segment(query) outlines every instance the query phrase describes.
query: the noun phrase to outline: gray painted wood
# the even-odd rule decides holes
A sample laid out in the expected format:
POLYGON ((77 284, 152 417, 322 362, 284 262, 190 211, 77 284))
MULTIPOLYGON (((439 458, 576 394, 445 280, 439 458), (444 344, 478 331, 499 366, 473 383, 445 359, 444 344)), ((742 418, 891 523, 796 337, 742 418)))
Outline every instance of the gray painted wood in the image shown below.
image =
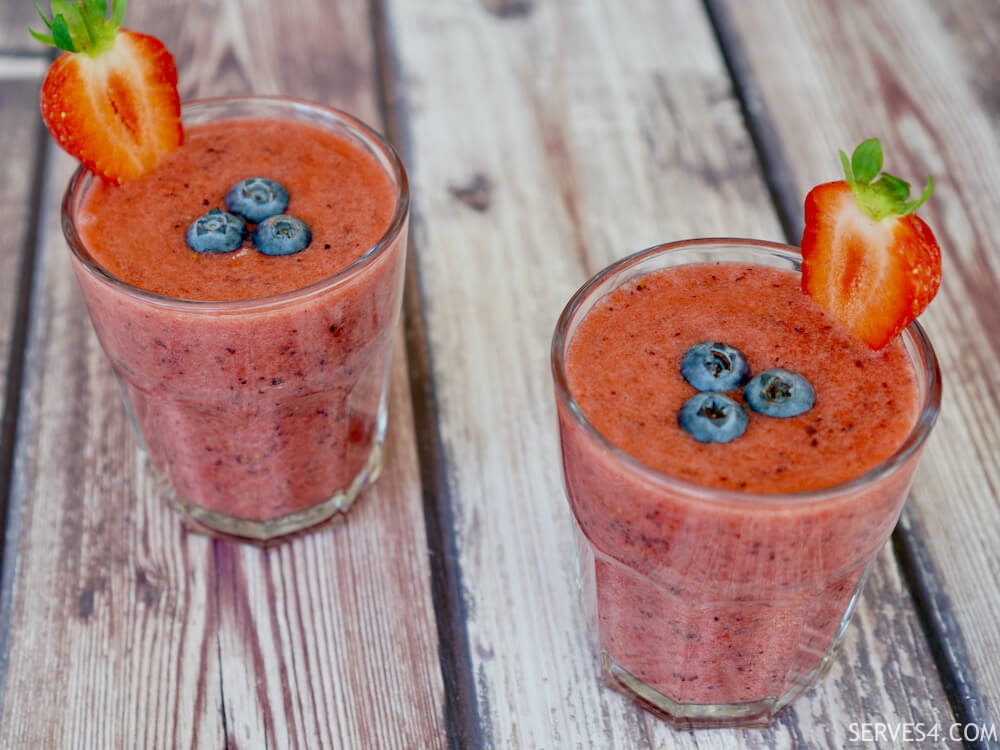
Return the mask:
POLYGON ((400 0, 389 4, 402 78, 408 159, 419 204, 414 238, 449 495, 482 737, 493 747, 673 747, 848 746, 852 721, 950 721, 951 713, 907 590, 900 578, 890 548, 882 556, 832 674, 768 731, 675 733, 599 685, 593 648, 576 604, 570 518, 563 496, 548 367, 549 340, 558 311, 579 284, 612 259, 662 241, 700 235, 741 235, 781 240, 781 228, 712 29, 700 3, 633 2, 626 14, 605 3, 524 3, 506 13, 487 3, 417 5, 400 0))
MULTIPOLYGON (((136 457, 136 447, 108 367, 91 330, 58 227, 58 204, 73 162, 54 148, 40 207, 38 282, 32 308, 9 526, 17 535, 10 562, 8 630, 0 721, 0 747, 93 748, 130 747, 445 747, 444 705, 403 339, 398 339, 391 389, 391 422, 385 470, 377 486, 358 501, 348 520, 269 549, 214 540, 186 531, 159 497, 136 457)), ((264 5, 249 16, 244 3, 228 2, 205 7, 173 2, 130 7, 128 24, 162 37, 179 61, 184 96, 276 91, 344 106, 379 127, 373 51, 367 3, 264 5), (322 55, 332 44, 344 50, 338 57, 322 55), (286 45, 293 30, 297 45, 286 45)), ((37 122, 37 99, 30 106, 0 107, 4 125, 18 114, 31 125, 37 122)))
POLYGON ((48 55, 20 31, 35 18, 30 2, 0 7, 0 207, 16 217, 17 236, 0 244, 0 260, 19 260, 37 230, 37 273, 27 321, 15 309, 16 274, 0 273, 0 351, 6 369, 13 330, 27 326, 22 381, 0 618, 0 747, 445 747, 461 747, 586 748, 875 747, 855 739, 852 722, 950 724, 954 717, 933 657, 962 673, 972 716, 996 722, 1000 671, 993 604, 1000 570, 993 542, 998 530, 998 257, 989 241, 997 218, 997 8, 990 0, 967 0, 959 6, 916 0, 867 3, 695 0, 632 2, 627 13, 607 2, 541 3, 527 0, 437 3, 305 0, 280 6, 174 1, 130 6, 128 25, 163 37, 178 59, 183 98, 232 93, 284 93, 347 108, 398 138, 415 188, 407 341, 397 345, 388 467, 376 490, 341 524, 268 550, 214 541, 183 531, 136 460, 134 442, 71 274, 57 223, 58 200, 73 164, 53 148, 38 162, 37 88, 48 55), (945 285, 924 320, 938 347, 946 383, 943 415, 923 461, 898 543, 882 552, 833 671, 766 731, 676 733, 602 687, 574 590, 572 534, 562 490, 546 353, 555 317, 577 285, 612 259, 667 239, 726 234, 781 240, 801 226, 800 202, 810 184, 838 177, 835 152, 869 135, 882 136, 893 170, 915 182, 933 171, 938 189, 925 213, 946 249, 945 285), (32 225, 32 174, 44 167, 37 228, 32 225), (941 646, 927 642, 920 606, 930 628, 950 639, 941 646))
POLYGON ((910 499, 903 540, 928 554, 917 571, 937 610, 929 615, 956 643, 957 651, 948 657, 973 719, 994 727, 1000 720, 1000 630, 996 626, 996 603, 1000 598, 1000 555, 996 542, 1000 529, 1000 311, 1000 259, 994 238, 1000 234, 1000 222, 994 207, 1000 204, 1000 145, 996 124, 1000 103, 996 63, 1000 50, 1000 7, 988 0, 971 0, 959 4, 898 1, 844 5, 836 2, 786 3, 782 13, 767 13, 773 2, 726 2, 742 42, 759 97, 760 115, 770 121, 782 149, 793 192, 801 192, 826 175, 837 176, 836 149, 849 150, 864 137, 881 137, 889 171, 922 186, 929 172, 935 178, 935 193, 922 212, 944 249, 944 278, 941 292, 921 319, 935 345, 943 371, 944 389, 941 417, 924 455, 910 499))
MULTIPOLYGON (((45 33, 45 27, 36 10, 34 3, 26 0, 9 0, 0 6, 0 55, 19 55, 23 54, 34 55, 41 49, 29 34, 28 28, 45 33)), ((48 3, 39 3, 44 7, 48 10, 48 3)))
POLYGON ((40 154, 39 145, 43 138, 37 108, 37 95, 41 68, 37 66, 23 66, 11 60, 9 77, 4 75, 4 61, 0 58, 0 211, 5 227, 0 245, 0 263, 4 271, 0 275, 0 393, 5 393, 8 382, 8 368, 12 355, 11 346, 22 344, 18 330, 24 326, 17 306, 28 289, 27 277, 31 269, 31 255, 29 246, 33 205, 38 182, 36 161, 40 154))

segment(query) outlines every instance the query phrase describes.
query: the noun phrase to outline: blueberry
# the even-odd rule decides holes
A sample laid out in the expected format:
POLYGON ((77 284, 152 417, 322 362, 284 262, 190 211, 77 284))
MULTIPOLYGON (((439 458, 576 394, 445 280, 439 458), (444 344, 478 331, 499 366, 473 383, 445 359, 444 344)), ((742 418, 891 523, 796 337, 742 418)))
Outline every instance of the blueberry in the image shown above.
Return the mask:
POLYGON ((811 409, 815 401, 814 389, 805 377, 783 369, 770 369, 757 374, 747 384, 744 390, 745 401, 754 410, 764 415, 776 417, 788 417, 795 416, 811 409))
POLYGON ((247 234, 247 229, 243 221, 238 217, 217 208, 213 208, 193 222, 188 228, 185 238, 189 247, 198 252, 202 253, 206 252, 225 253, 234 251, 240 247, 247 234))
POLYGON ((747 381, 750 375, 750 369, 745 355, 737 349, 724 343, 710 342, 702 342, 691 347, 684 355, 681 366, 681 371, 685 379, 693 386, 701 391, 720 392, 739 387, 747 381))
POLYGON ((679 425, 698 441, 723 443, 731 441, 744 433, 748 420, 746 413, 739 403, 725 394, 702 392, 691 397, 682 407, 678 415, 679 425))
POLYGON ((311 231, 307 225, 298 218, 283 214, 268 218, 258 224, 252 234, 252 239, 258 250, 267 255, 275 256, 292 254, 301 251, 309 245, 312 238, 311 231))
POLYGON ((251 177, 238 182, 230 188, 225 197, 225 203, 227 210, 243 218, 250 223, 258 223, 272 216, 284 213, 289 203, 289 195, 287 189, 278 182, 263 177, 251 177))

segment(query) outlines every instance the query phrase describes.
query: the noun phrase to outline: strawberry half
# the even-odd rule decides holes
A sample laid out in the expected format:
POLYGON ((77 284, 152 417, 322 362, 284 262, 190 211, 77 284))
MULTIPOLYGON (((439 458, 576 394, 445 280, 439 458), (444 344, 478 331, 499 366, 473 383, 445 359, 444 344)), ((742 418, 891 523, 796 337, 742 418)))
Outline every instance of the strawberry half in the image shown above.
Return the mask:
POLYGON ((906 182, 884 172, 875 180, 882 167, 882 148, 878 140, 872 139, 860 144, 850 159, 840 151, 846 179, 819 185, 811 190, 805 200, 805 227, 801 243, 803 291, 873 350, 881 349, 922 313, 938 291, 941 279, 941 250, 929 226, 913 213, 927 200, 934 186, 931 178, 919 200, 909 201, 910 187, 906 182))
POLYGON ((66 51, 50 66, 41 90, 41 113, 48 129, 61 147, 98 175, 120 183, 149 171, 183 142, 175 59, 157 38, 120 28, 126 0, 113 0, 110 18, 105 0, 51 0, 52 21, 39 11, 51 35, 29 32, 39 41, 66 51))

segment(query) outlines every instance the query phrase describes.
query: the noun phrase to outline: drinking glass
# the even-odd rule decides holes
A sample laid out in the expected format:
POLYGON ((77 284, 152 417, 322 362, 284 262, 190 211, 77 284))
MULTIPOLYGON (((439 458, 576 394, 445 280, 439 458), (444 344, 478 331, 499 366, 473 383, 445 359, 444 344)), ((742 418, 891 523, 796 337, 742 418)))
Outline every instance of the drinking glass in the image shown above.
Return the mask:
POLYGON ((339 110, 281 97, 232 97, 191 102, 182 109, 185 125, 248 117, 306 122, 337 134, 375 158, 394 187, 391 222, 376 242, 346 268, 297 290, 257 299, 234 301, 193 301, 145 291, 113 275, 95 261, 80 233, 81 206, 96 177, 81 167, 71 180, 63 202, 63 228, 76 274, 99 341, 111 362, 147 462, 165 496, 200 528, 261 541, 310 527, 349 509, 361 491, 379 475, 387 420, 387 392, 393 336, 400 311, 409 213, 409 191, 405 169, 389 143, 362 122, 339 110))
POLYGON ((775 713, 815 683, 828 667, 849 623, 873 561, 898 521, 923 446, 940 409, 941 381, 935 354, 922 328, 914 322, 901 336, 916 375, 920 410, 909 434, 887 459, 862 475, 830 488, 790 493, 759 494, 705 487, 659 472, 624 452, 595 429, 574 397, 566 371, 567 352, 579 324, 595 304, 614 289, 642 275, 687 264, 726 261, 800 271, 801 256, 795 247, 744 239, 702 239, 656 246, 614 263, 585 283, 565 307, 554 331, 551 354, 565 484, 578 538, 579 581, 588 619, 594 624, 602 674, 606 683, 679 728, 767 725, 775 713))

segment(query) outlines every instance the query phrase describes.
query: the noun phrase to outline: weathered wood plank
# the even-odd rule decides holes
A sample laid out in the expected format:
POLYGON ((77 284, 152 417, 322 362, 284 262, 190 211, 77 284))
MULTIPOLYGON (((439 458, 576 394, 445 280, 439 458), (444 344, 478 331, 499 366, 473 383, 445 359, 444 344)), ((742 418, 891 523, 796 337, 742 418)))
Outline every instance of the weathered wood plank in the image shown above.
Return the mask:
MULTIPOLYGON (((31 289, 31 276, 34 264, 32 221, 34 207, 41 182, 38 175, 42 138, 39 119, 35 110, 42 68, 26 69, 20 62, 0 59, 0 213, 5 223, 4 239, 0 244, 0 335, 0 520, 6 517, 20 404, 19 393, 24 367, 23 349, 27 326, 26 311, 31 289)), ((3 670, 6 636, 3 613, 7 611, 9 598, 8 576, 0 574, 0 675, 3 670)), ((8 558, 4 537, 0 535, 0 572, 8 558)))
MULTIPOLYGON (((269 550, 217 541, 186 532, 161 501, 135 458, 135 445, 109 371, 91 331, 58 228, 58 202, 72 163, 59 153, 43 196, 38 288, 29 343, 22 435, 16 462, 13 523, 17 538, 6 674, 0 717, 0 747, 444 747, 443 697, 403 341, 397 341, 391 391, 391 422, 384 475, 344 521, 269 550)), ((367 2, 307 2, 254 7, 232 0, 197 9, 185 2, 132 5, 128 24, 161 36, 179 59, 183 98, 213 94, 279 92, 342 106, 379 125, 367 2)))
MULTIPOLYGON (((11 0, 0 5, 0 55, 4 54, 25 53, 34 54, 44 49, 29 34, 28 29, 32 28, 38 31, 44 31, 44 25, 36 12, 34 3, 20 0, 11 0)), ((48 5, 43 4, 47 11, 48 5)))
POLYGON ((935 195, 921 212, 935 230, 944 252, 944 282, 938 298, 922 318, 940 357, 945 384, 941 418, 924 456, 910 500, 906 529, 928 551, 932 568, 920 570, 937 596, 932 604, 948 609, 933 615, 955 620, 971 663, 955 665, 967 690, 978 684, 979 696, 967 695, 975 721, 1000 722, 1000 630, 996 625, 996 603, 1000 596, 1000 552, 995 540, 1000 529, 1000 312, 1000 258, 993 239, 1000 234, 1000 146, 996 126, 1000 105, 996 60, 1000 50, 1000 7, 989 0, 971 0, 958 4, 901 0, 879 3, 785 3, 781 13, 766 12, 775 5, 767 0, 725 3, 740 30, 762 106, 782 145, 795 193, 819 180, 837 177, 835 152, 874 135, 882 138, 892 172, 920 184, 929 171, 935 178, 935 195))
MULTIPOLYGON (((32 204, 37 189, 36 160, 40 156, 39 145, 42 136, 36 111, 37 93, 41 76, 33 75, 4 77, 0 72, 0 214, 3 218, 5 228, 3 241, 0 245, 0 264, 4 270, 0 277, 0 394, 6 393, 8 382, 8 367, 11 356, 12 339, 21 339, 15 328, 20 324, 17 307, 22 291, 26 289, 25 274, 30 271, 30 257, 27 251, 32 204)), ((9 450, 10 445, 2 445, 0 450, 9 450)), ((4 438, 10 439, 6 432, 5 424, 4 438)))
POLYGON ((563 496, 548 366, 549 337, 560 308, 583 279, 614 258, 667 239, 726 234, 782 239, 760 170, 701 2, 630 2, 628 14, 610 3, 412 3, 389 0, 389 13, 403 81, 407 155, 418 201, 414 235, 444 463, 460 576, 456 583, 468 612, 467 631, 482 737, 495 747, 730 747, 849 745, 851 721, 949 721, 951 714, 891 550, 884 551, 834 671, 767 732, 675 733, 599 686, 594 655, 575 600, 571 520, 563 496))

